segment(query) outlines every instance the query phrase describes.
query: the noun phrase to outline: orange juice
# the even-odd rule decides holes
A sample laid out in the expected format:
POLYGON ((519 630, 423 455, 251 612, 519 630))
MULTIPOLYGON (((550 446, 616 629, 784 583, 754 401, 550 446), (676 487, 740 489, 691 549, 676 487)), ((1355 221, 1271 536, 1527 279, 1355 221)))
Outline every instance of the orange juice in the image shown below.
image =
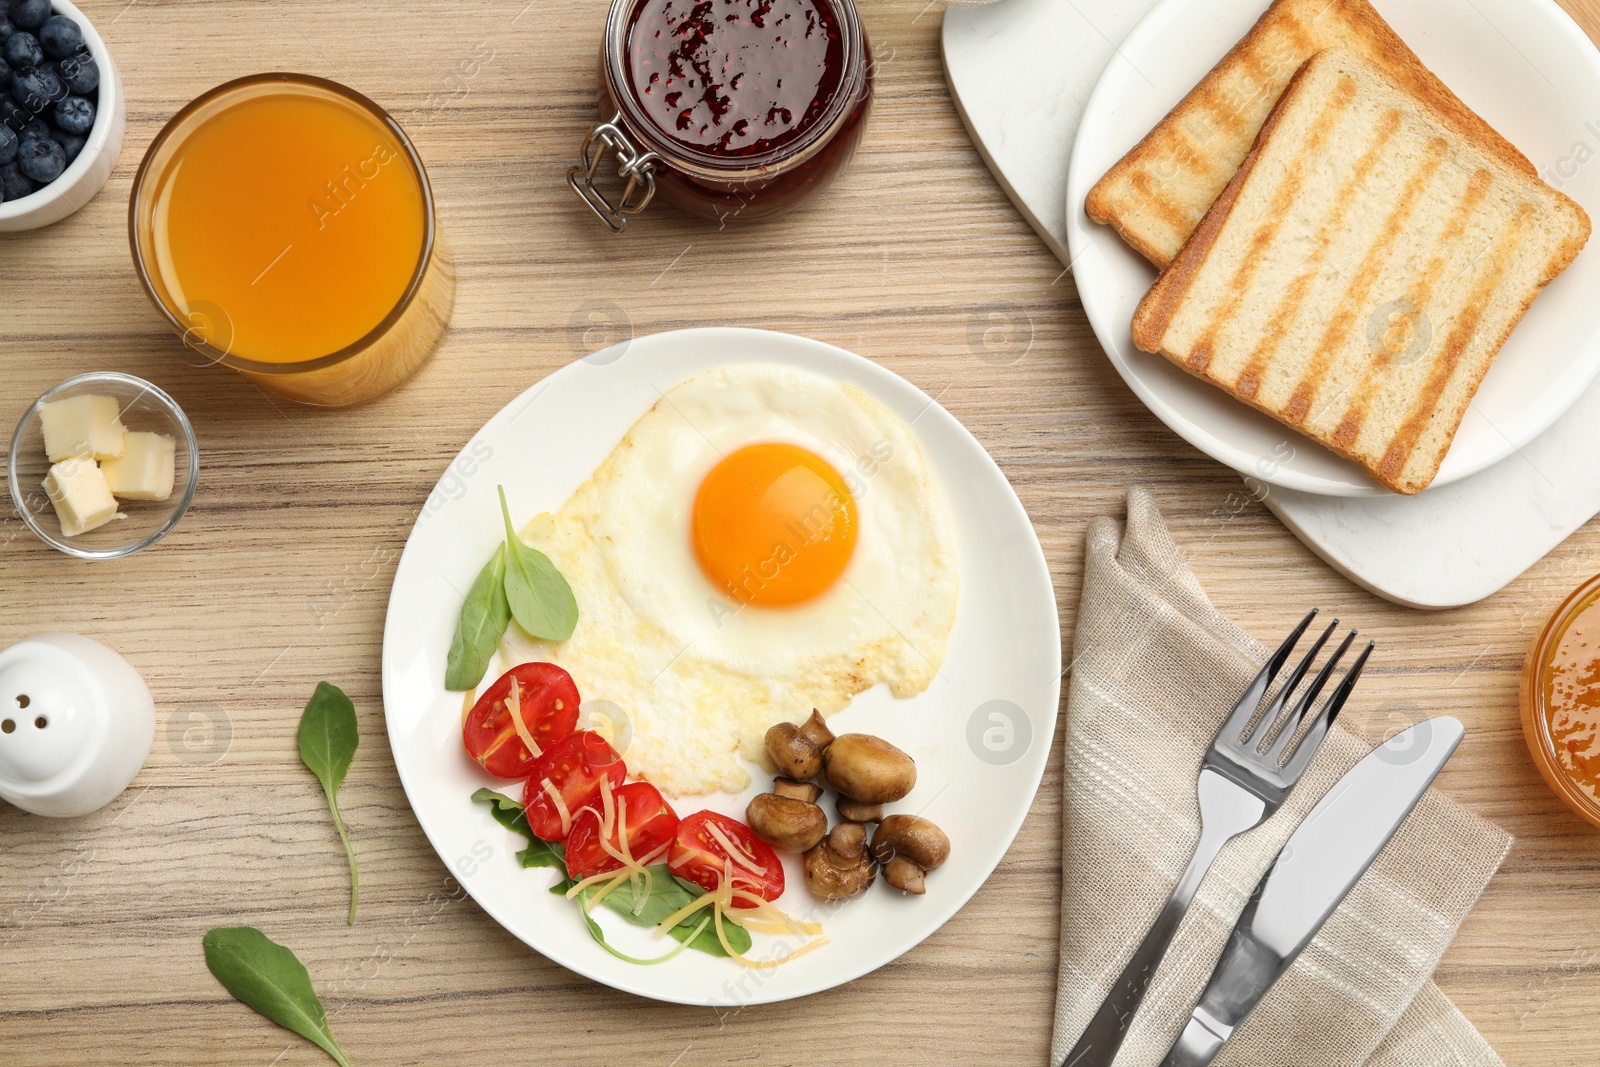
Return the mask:
POLYGON ((421 257, 426 218, 421 188, 396 137, 373 118, 340 101, 300 96, 270 96, 243 101, 215 116, 186 139, 157 195, 157 216, 166 218, 154 235, 173 297, 182 305, 205 301, 224 310, 232 324, 232 352, 244 358, 274 363, 297 362, 328 355, 357 342, 380 323, 404 293, 421 257))
POLYGON ((152 144, 140 169, 130 206, 130 228, 136 265, 152 300, 189 347, 290 398, 313 404, 342 405, 369 399, 399 385, 426 361, 446 329, 454 297, 454 271, 435 226, 431 193, 419 158, 399 127, 376 104, 340 85, 303 75, 263 74, 222 85, 179 112, 152 144))

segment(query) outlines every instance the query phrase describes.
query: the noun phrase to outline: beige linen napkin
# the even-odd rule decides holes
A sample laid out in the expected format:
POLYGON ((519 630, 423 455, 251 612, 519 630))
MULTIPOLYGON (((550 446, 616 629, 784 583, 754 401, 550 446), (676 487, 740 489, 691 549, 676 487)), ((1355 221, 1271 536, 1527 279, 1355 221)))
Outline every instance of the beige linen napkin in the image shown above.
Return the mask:
MULTIPOLYGON (((1066 717, 1061 959, 1051 1067, 1070 1050, 1168 896, 1199 838, 1196 780, 1202 756, 1220 723, 1268 652, 1215 610, 1186 564, 1148 493, 1137 488, 1129 493, 1126 527, 1107 517, 1090 523, 1066 717)), ((1501 1060, 1428 977, 1510 846, 1510 836, 1431 790, 1338 910, 1219 1055, 1216 1067, 1499 1067, 1501 1060)), ((1131 1027, 1117 1067, 1157 1066, 1185 1023, 1247 898, 1297 824, 1335 781, 1373 746, 1344 729, 1334 729, 1283 811, 1226 847, 1204 882, 1131 1027)), ((1284 605, 1284 632, 1311 605, 1284 605)), ((1363 703, 1359 685, 1346 712, 1363 703)))

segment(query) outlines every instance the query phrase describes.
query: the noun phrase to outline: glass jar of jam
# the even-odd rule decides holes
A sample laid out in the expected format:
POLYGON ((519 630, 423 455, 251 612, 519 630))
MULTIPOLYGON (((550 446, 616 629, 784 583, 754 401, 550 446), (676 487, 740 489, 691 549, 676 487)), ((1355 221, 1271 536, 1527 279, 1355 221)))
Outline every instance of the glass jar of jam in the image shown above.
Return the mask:
POLYGON ((861 136, 873 96, 870 52, 853 0, 613 0, 600 53, 598 98, 601 121, 583 140, 579 163, 567 171, 570 185, 603 223, 617 233, 657 195, 688 213, 722 223, 769 218, 794 208, 827 186, 852 156, 861 136), (608 157, 615 160, 623 191, 612 200, 594 181, 608 157))
POLYGON ((1524 736, 1535 763, 1552 790, 1579 816, 1600 827, 1600 575, 1581 586, 1556 609, 1527 657, 1522 675, 1520 698, 1524 736))

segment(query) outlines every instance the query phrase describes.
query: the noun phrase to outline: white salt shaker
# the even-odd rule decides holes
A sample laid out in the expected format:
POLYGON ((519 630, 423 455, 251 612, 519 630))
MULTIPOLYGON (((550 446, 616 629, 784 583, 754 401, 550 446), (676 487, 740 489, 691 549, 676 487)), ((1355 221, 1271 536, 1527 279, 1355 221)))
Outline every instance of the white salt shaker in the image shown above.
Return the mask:
POLYGON ((51 634, 24 640, 0 652, 0 798, 37 815, 72 818, 103 808, 126 788, 146 760, 154 737, 155 717, 153 698, 138 671, 116 652, 93 640, 72 634, 51 634))

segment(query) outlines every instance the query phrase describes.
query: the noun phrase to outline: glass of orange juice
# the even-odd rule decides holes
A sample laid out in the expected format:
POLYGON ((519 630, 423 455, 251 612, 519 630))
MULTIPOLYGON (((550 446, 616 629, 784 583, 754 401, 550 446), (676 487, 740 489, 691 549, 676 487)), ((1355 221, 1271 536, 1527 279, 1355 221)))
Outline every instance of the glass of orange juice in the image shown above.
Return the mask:
POLYGON ((130 237, 136 269, 153 303, 188 347, 208 362, 226 365, 278 394, 305 404, 344 407, 383 395, 406 381, 428 360, 447 329, 454 302, 455 270, 437 227, 431 190, 423 163, 401 127, 373 101, 339 84, 302 74, 266 73, 224 83, 181 109, 152 142, 137 173, 130 202, 130 237))

